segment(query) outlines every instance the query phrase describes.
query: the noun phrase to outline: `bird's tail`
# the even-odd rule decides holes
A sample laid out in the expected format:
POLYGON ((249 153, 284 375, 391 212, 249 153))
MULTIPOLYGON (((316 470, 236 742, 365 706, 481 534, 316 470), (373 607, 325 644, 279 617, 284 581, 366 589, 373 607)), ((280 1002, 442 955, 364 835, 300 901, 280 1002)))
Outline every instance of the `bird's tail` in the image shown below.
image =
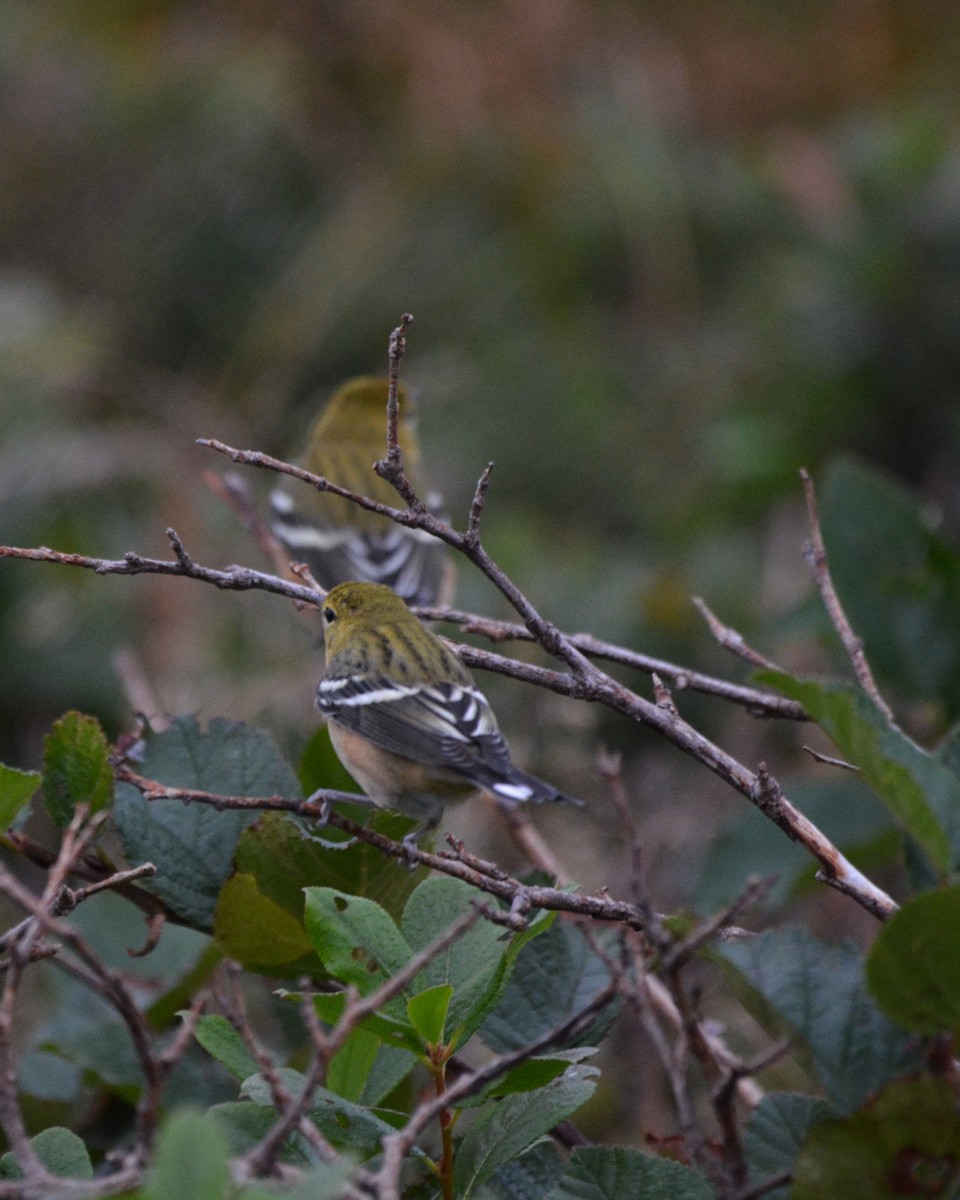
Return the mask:
POLYGON ((584 801, 563 792, 547 782, 518 769, 514 768, 507 777, 493 781, 488 786, 488 790, 499 800, 509 805, 515 805, 521 803, 550 803, 563 802, 579 807, 583 806, 584 801))

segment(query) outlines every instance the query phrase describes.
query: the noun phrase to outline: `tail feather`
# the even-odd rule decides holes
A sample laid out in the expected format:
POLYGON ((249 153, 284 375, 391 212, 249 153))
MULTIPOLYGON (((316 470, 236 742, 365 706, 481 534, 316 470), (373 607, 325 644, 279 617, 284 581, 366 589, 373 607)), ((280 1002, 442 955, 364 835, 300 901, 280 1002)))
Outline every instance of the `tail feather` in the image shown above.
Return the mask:
POLYGON ((487 788, 494 796, 510 805, 522 803, 552 803, 563 802, 582 808, 584 801, 567 794, 547 782, 513 767, 508 777, 492 781, 487 788))

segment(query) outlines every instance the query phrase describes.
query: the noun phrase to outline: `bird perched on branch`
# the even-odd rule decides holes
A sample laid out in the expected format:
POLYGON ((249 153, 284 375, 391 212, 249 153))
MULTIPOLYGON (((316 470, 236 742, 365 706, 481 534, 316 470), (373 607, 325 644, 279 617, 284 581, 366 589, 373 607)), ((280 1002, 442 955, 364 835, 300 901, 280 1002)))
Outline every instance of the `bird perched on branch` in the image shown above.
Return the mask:
POLYGON ((485 790, 508 807, 527 802, 579 801, 514 766, 493 711, 468 672, 445 643, 425 627, 395 592, 383 585, 349 581, 330 590, 322 606, 327 663, 316 693, 319 710, 328 719, 331 741, 339 757, 374 804, 416 818, 422 825, 405 839, 408 845, 438 824, 446 804, 485 790))
MULTIPOLYGON (((385 583, 411 604, 429 605, 449 598, 452 569, 445 544, 424 531, 400 525, 381 515, 366 510, 346 499, 291 481, 271 494, 271 530, 294 560, 305 562, 320 585, 327 589, 350 579, 385 583)), ((347 382, 336 393, 312 426, 301 466, 346 489, 392 507, 403 506, 397 492, 374 472, 373 463, 385 455, 388 380, 363 376, 347 382)), ((400 384, 398 434, 406 474, 419 494, 420 451, 407 390, 400 384)), ((429 511, 442 516, 442 499, 434 493, 422 497, 429 511)))

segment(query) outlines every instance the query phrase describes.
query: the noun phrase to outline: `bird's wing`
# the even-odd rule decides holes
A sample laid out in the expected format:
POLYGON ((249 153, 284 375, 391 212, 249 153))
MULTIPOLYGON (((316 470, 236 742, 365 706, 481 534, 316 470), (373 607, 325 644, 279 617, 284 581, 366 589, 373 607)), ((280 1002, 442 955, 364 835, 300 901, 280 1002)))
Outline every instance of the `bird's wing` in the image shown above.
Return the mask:
POLYGON ((434 685, 400 683, 374 674, 323 677, 318 686, 317 703, 322 714, 395 754, 431 768, 444 768, 485 787, 487 777, 508 777, 512 770, 507 745, 498 728, 494 714, 483 695, 474 687, 444 682, 434 685))
MULTIPOLYGON (((354 524, 328 524, 297 507, 288 491, 276 489, 271 497, 271 530, 291 554, 308 563, 318 581, 326 587, 352 579, 387 584, 410 604, 430 604, 436 602, 443 580, 446 556, 446 546, 426 531, 393 524, 381 529, 365 530, 354 524)), ((428 498, 427 506, 436 516, 442 512, 442 502, 434 496, 428 498)))

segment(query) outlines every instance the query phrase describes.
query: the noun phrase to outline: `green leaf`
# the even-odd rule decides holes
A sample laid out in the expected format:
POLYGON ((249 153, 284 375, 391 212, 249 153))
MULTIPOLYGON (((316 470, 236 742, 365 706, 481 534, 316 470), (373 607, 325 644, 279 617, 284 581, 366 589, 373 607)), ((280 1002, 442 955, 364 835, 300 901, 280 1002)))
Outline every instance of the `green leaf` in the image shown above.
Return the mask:
MULTIPOLYGON (((492 1050, 502 1053, 527 1045, 564 1022, 591 1000, 609 984, 609 971, 602 959, 590 946, 579 929, 563 922, 555 922, 541 935, 521 949, 515 968, 499 1002, 483 1023, 479 1034, 492 1050)), ((612 1003, 589 1029, 579 1035, 578 1042, 595 1042, 609 1025, 618 1006, 612 1003)))
MULTIPOLYGON (((93 1169, 87 1149, 82 1140, 72 1131, 62 1127, 55 1126, 44 1130, 31 1139, 30 1143, 39 1160, 49 1173, 58 1177, 73 1179, 92 1179, 93 1169)), ((15 1180, 23 1178, 23 1173, 12 1152, 8 1152, 0 1158, 0 1180, 15 1180)))
MULTIPOLYGON (((481 920, 468 929, 429 964, 418 976, 415 984, 417 988, 448 983, 454 988, 447 1019, 447 1037, 456 1036, 458 1041, 466 1040, 480 1024, 505 987, 509 971, 522 945, 546 928, 546 923, 537 920, 526 930, 505 940, 502 928, 481 920)), ((401 928, 412 949, 421 950, 446 931, 450 924, 471 910, 475 899, 475 891, 462 881, 447 877, 432 877, 421 884, 412 895, 404 911, 401 928)))
POLYGON ((804 705, 836 745, 843 758, 858 767, 863 778, 876 792, 901 827, 919 844, 938 873, 943 876, 960 861, 960 779, 898 729, 890 726, 869 699, 857 687, 846 683, 801 681, 779 671, 761 671, 756 677, 804 705))
MULTIPOLYGON (((535 1090, 543 1087, 562 1074, 571 1064, 593 1056, 597 1052, 595 1047, 578 1047, 577 1049, 560 1053, 554 1056, 536 1057, 522 1061, 494 1082, 480 1094, 479 1098, 482 1103, 489 1097, 498 1097, 535 1090)), ((471 1103, 478 1098, 473 1097, 471 1103)))
POLYGON ((932 527, 929 509, 893 479, 864 464, 845 460, 834 465, 820 491, 821 522, 834 582, 855 632, 864 640, 866 654, 876 672, 893 682, 898 694, 928 702, 939 699, 953 718, 960 712, 960 645, 956 636, 960 613, 960 557, 932 527))
POLYGON ((213 930, 218 945, 226 956, 236 959, 251 970, 273 973, 282 967, 300 974, 305 970, 304 957, 312 954, 313 946, 302 923, 260 891, 253 876, 238 872, 223 885, 216 907, 213 930))
MULTIPOLYGON (((777 881, 761 906, 768 909, 777 909, 799 890, 799 885, 813 880, 816 865, 808 850, 784 836, 783 831, 754 807, 748 805, 712 840, 701 863, 692 902, 699 912, 713 912, 729 904, 742 890, 745 878, 750 874, 777 875, 777 881)), ((782 779, 783 790, 793 804, 861 869, 868 872, 876 859, 885 853, 886 861, 899 855, 900 840, 888 812, 868 786, 857 777, 845 773, 839 778, 826 780, 782 779)))
POLYGON ((866 989, 861 952, 851 945, 825 945, 800 927, 790 927, 766 932, 741 942, 723 944, 716 952, 719 960, 736 970, 730 979, 750 1012, 775 1036, 790 1035, 802 1062, 823 1082, 833 1103, 844 1112, 854 1109, 913 1059, 907 1036, 881 1013, 866 989))
MULTIPOLYGON (((767 1093, 750 1115, 743 1137, 744 1150, 750 1167, 752 1184, 758 1185, 767 1179, 793 1169, 794 1161, 810 1130, 816 1123, 833 1115, 833 1110, 821 1099, 809 1095, 782 1093, 767 1093)), ((786 1189, 777 1189, 770 1197, 786 1196, 786 1189)))
MULTIPOLYGON (((311 1168, 292 1188, 283 1191, 284 1200, 340 1200, 344 1194, 344 1184, 349 1181, 355 1170, 354 1164, 347 1158, 334 1163, 315 1163, 311 1168)), ((271 1189, 266 1195, 265 1200, 275 1200, 277 1193, 271 1189)), ((246 1200, 245 1192, 242 1200, 246 1200)))
MULTIPOLYGON (((326 1088, 317 1088, 314 1092, 308 1114, 324 1134, 336 1147, 347 1146, 370 1155, 379 1150, 383 1138, 394 1131, 392 1126, 363 1107, 334 1094, 326 1088)), ((240 1094, 267 1108, 273 1108, 273 1098, 268 1083, 259 1075, 245 1080, 240 1094)), ((303 1089, 304 1075, 288 1068, 278 1070, 279 1079, 290 1096, 297 1097, 303 1089)))
POLYGON ((906 903, 883 927, 870 952, 867 962, 867 978, 872 992, 886 1014, 903 1027, 917 1033, 932 1035, 944 1031, 956 1032, 960 1027, 960 884, 947 889, 924 894, 906 903))
POLYGON ((921 1077, 892 1083, 868 1107, 846 1120, 823 1120, 813 1127, 794 1165, 791 1200, 821 1200, 825 1197, 841 1197, 845 1200, 904 1200, 912 1195, 948 1200, 956 1195, 960 1157, 960 1117, 951 1087, 944 1081, 921 1077))
POLYGON ((24 772, 0 763, 0 832, 6 831, 13 823, 18 814, 29 801, 41 783, 42 777, 38 772, 24 772))
POLYGON ((227 1142, 220 1126, 212 1117, 191 1111, 179 1111, 171 1117, 160 1132, 153 1163, 143 1190, 144 1200, 220 1200, 225 1196, 230 1180, 227 1142))
MULTIPOLYGON (((235 1156, 247 1153, 268 1133, 277 1119, 275 1111, 249 1101, 233 1101, 212 1106, 208 1112, 222 1130, 227 1142, 229 1155, 235 1156)), ((315 1153, 300 1134, 294 1133, 284 1143, 279 1157, 281 1162, 300 1168, 308 1166, 315 1161, 315 1153)))
MULTIPOLYGON (((241 832, 256 816, 255 812, 231 809, 219 811, 211 805, 167 800, 147 801, 133 786, 121 785, 118 789, 114 816, 127 857, 133 862, 152 861, 157 865, 157 877, 142 884, 154 892, 179 918, 195 928, 211 930, 219 891, 233 869, 233 855, 241 832)), ((194 717, 180 717, 164 733, 147 735, 145 753, 138 772, 165 785, 238 796, 300 795, 296 777, 267 733, 239 722, 215 719, 203 733, 194 717)))
POLYGON ((367 995, 405 965, 413 952, 388 913, 375 902, 325 887, 306 888, 306 928, 316 952, 330 973, 343 982, 354 984, 362 995, 367 995))
POLYGON ((563 1163, 557 1148, 551 1141, 544 1139, 537 1143, 528 1151, 500 1167, 486 1184, 484 1189, 499 1200, 545 1200, 559 1180, 563 1173, 563 1163))
POLYGON ((485 1105, 464 1137, 457 1152, 454 1175, 457 1195, 465 1200, 503 1165, 529 1148, 555 1125, 569 1116, 584 1104, 594 1091, 598 1069, 576 1064, 545 1087, 533 1092, 507 1097, 498 1103, 485 1105))
POLYGON ((359 1102, 363 1095, 365 1086, 382 1044, 379 1037, 365 1029, 357 1027, 351 1030, 344 1043, 330 1061, 326 1077, 326 1085, 330 1091, 350 1101, 359 1102))
POLYGON ((69 712, 54 725, 45 742, 43 766, 43 790, 46 807, 54 821, 62 828, 69 823, 78 804, 87 804, 92 813, 107 806, 113 797, 113 774, 109 761, 109 749, 106 738, 99 724, 94 718, 75 712, 69 712))
MULTIPOLYGON (((420 1037, 406 1019, 401 1006, 392 1001, 392 1014, 385 1011, 375 1012, 364 1018, 358 1027, 375 1035, 387 1046, 406 1049, 415 1056, 419 1056, 423 1049, 420 1037)), ((329 1024, 334 1024, 342 1016, 345 1005, 344 993, 316 994, 313 999, 318 1015, 329 1024)))
POLYGON ((550 1200, 627 1200, 701 1200, 713 1200, 714 1191, 705 1178, 693 1170, 669 1159, 657 1158, 634 1150, 617 1147, 576 1148, 572 1153, 565 1173, 550 1195, 550 1200))
MULTIPOLYGON (((415 886, 429 873, 424 867, 411 872, 392 865, 380 850, 362 842, 350 843, 346 836, 333 828, 314 829, 311 823, 278 813, 267 813, 242 833, 235 855, 236 870, 254 876, 260 891, 301 921, 303 912, 303 890, 322 880, 327 887, 374 900, 397 919, 415 886), (344 848, 330 849, 330 844, 342 839, 344 848)), ((389 813, 379 811, 358 815, 369 827, 391 838, 402 836, 410 822, 389 813)))
POLYGON ((448 983, 431 987, 410 998, 407 1003, 407 1014, 411 1024, 425 1043, 430 1046, 441 1046, 453 989, 448 983))
POLYGON ((197 1023, 194 1032, 194 1037, 203 1048, 241 1082, 250 1076, 256 1074, 259 1069, 241 1036, 226 1019, 217 1015, 203 1015, 197 1023))

